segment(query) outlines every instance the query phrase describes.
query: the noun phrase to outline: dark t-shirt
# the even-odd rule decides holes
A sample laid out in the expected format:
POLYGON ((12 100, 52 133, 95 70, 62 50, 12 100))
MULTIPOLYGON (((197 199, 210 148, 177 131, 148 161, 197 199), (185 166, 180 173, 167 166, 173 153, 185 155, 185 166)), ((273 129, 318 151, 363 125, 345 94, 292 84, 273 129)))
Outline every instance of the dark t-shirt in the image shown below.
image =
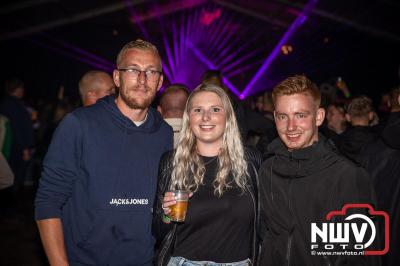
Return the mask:
POLYGON ((219 197, 214 194, 214 189, 213 182, 215 178, 218 165, 218 161, 216 157, 201 157, 205 164, 206 170, 203 183, 190 199, 185 223, 178 226, 175 248, 173 252, 173 256, 178 256, 195 261, 211 261, 219 263, 225 263, 241 261, 251 257, 251 247, 253 232, 254 210, 251 195, 246 191, 244 194, 239 188, 234 187, 224 191, 223 197, 219 197))

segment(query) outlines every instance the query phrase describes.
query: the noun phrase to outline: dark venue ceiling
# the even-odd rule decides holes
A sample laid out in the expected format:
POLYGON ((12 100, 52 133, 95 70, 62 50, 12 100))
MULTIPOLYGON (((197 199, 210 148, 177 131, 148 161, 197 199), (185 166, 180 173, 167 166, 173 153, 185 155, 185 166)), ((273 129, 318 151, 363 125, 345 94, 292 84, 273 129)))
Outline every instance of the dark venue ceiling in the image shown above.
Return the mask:
POLYGON ((224 1, 188 0, 163 1, 141 0, 83 0, 26 0, 8 2, 2 1, 0 9, 0 40, 2 65, 1 82, 10 77, 20 77, 25 80, 29 96, 50 98, 55 97, 58 87, 63 85, 69 97, 78 97, 77 82, 85 71, 98 68, 111 72, 114 66, 115 57, 124 43, 137 38, 147 39, 158 46, 164 62, 165 84, 176 82, 186 83, 192 88, 199 83, 201 75, 208 68, 220 68, 231 88, 243 97, 270 89, 279 81, 290 75, 304 73, 318 83, 331 82, 338 76, 343 77, 353 91, 376 96, 399 83, 400 35, 399 18, 400 2, 396 0, 235 0, 224 1))

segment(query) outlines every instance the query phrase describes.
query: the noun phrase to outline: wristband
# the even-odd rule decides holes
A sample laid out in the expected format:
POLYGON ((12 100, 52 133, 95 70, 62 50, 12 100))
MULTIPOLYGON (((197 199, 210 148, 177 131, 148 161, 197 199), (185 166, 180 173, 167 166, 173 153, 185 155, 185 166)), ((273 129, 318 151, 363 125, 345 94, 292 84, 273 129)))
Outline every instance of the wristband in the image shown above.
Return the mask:
POLYGON ((162 217, 163 222, 168 223, 172 222, 171 221, 171 220, 170 216, 169 216, 165 214, 163 214, 162 217))

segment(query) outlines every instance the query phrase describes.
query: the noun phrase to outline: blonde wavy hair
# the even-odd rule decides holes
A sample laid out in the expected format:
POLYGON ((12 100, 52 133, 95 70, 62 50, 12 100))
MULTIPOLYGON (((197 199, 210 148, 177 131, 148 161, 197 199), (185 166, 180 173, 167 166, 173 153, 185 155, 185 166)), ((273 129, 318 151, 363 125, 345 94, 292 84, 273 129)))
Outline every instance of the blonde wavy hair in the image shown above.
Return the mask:
POLYGON ((247 184, 248 171, 239 130, 233 108, 231 103, 229 97, 221 87, 209 84, 201 84, 191 93, 187 101, 183 117, 182 127, 173 160, 173 166, 170 189, 183 189, 195 192, 203 182, 205 171, 205 167, 197 152, 196 145, 196 138, 190 127, 189 120, 189 114, 191 107, 193 97, 202 92, 211 92, 217 94, 221 99, 226 116, 226 123, 222 142, 222 146, 218 155, 218 169, 217 174, 213 183, 215 189, 214 193, 219 196, 222 196, 225 190, 229 188, 234 184, 238 186, 243 192, 247 184), (233 180, 228 180, 229 176, 233 176, 233 180))

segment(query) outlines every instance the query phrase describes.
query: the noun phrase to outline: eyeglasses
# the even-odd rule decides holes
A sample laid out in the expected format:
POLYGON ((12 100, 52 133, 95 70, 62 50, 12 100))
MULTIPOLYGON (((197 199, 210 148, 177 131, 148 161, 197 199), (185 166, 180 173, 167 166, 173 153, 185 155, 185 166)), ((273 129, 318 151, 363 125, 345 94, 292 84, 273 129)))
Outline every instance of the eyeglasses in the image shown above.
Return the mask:
POLYGON ((120 71, 127 73, 128 76, 134 79, 136 79, 141 75, 139 74, 144 73, 146 78, 146 80, 153 81, 159 80, 158 79, 162 73, 161 71, 153 70, 145 70, 143 71, 138 69, 132 68, 121 68, 117 70, 120 71))

